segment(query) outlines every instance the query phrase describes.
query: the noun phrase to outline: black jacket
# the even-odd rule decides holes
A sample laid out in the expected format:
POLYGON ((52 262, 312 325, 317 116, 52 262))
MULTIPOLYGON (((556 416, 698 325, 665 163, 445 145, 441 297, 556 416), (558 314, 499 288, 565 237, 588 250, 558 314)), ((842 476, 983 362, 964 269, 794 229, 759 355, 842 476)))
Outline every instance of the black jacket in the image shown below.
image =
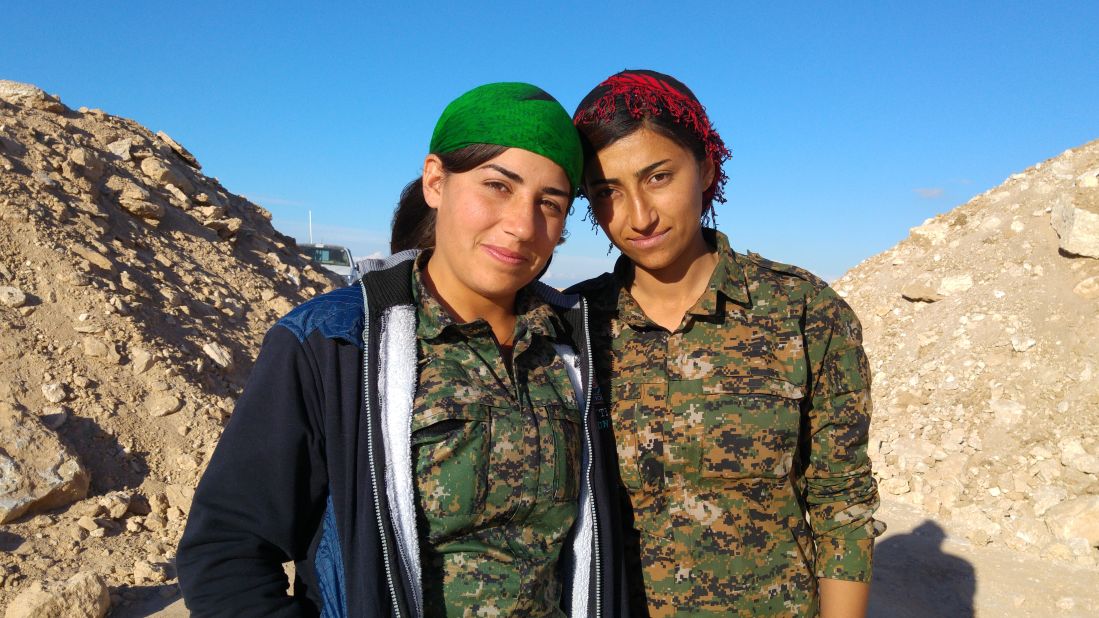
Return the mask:
MULTIPOLYGON (((419 616, 422 612, 415 564, 418 558, 414 519, 408 519, 411 470, 392 462, 407 446, 389 420, 403 411, 388 402, 393 391, 408 387, 399 357, 412 353, 411 388, 415 387, 415 315, 411 287, 411 253, 376 262, 360 283, 318 297, 293 310, 268 332, 252 374, 199 485, 177 556, 178 579, 188 608, 197 616, 419 616), (296 562, 293 596, 288 596, 282 562, 296 562), (386 375, 381 374, 381 355, 386 354, 386 375)), ((586 486, 594 491, 581 492, 581 513, 562 558, 566 580, 565 609, 587 579, 587 608, 570 611, 572 616, 628 616, 622 577, 619 510, 613 475, 613 446, 606 407, 592 381, 586 303, 536 282, 536 290, 559 311, 577 347, 585 422, 586 486)))

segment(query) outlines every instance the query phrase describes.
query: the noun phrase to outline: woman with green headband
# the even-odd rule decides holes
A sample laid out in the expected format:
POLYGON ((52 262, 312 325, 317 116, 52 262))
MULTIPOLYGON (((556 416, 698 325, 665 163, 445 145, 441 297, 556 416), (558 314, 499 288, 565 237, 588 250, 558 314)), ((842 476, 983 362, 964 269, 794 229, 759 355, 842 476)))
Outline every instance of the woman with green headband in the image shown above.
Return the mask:
POLYGON ((195 615, 452 616, 624 616, 616 574, 619 521, 604 477, 606 453, 613 453, 601 398, 591 384, 585 305, 536 281, 559 241, 581 174, 582 151, 570 118, 553 97, 529 84, 499 83, 479 87, 454 100, 439 118, 420 177, 405 189, 397 218, 413 213, 410 228, 430 249, 370 262, 361 282, 311 300, 288 314, 268 333, 253 372, 198 488, 176 561, 186 604, 195 615), (288 595, 282 563, 296 563, 293 595, 288 595))

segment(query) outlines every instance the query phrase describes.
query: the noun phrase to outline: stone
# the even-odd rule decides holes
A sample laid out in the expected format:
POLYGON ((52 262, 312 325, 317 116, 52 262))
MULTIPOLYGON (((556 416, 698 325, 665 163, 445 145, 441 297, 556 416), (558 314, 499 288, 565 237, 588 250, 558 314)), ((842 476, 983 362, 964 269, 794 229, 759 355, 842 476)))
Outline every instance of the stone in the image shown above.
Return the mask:
POLYGON ((1085 538, 1090 546, 1099 545, 1099 495, 1087 495, 1068 499, 1049 509, 1045 514, 1045 519, 1054 535, 1059 539, 1067 541, 1076 538, 1085 538))
POLYGON ((135 584, 139 585, 147 583, 164 583, 167 579, 167 573, 163 566, 159 564, 154 564, 143 560, 134 563, 133 574, 135 584))
POLYGON ((1080 281, 1073 289, 1074 293, 1086 299, 1094 299, 1099 298, 1099 276, 1092 276, 1080 281))
POLYGON ((35 513, 66 505, 84 499, 88 491, 90 478, 77 459, 52 431, 45 427, 38 418, 23 413, 7 403, 0 402, 0 445, 5 446, 0 451, 0 524, 7 523, 29 513, 35 513))
POLYGON ((44 397, 51 403, 57 404, 66 400, 68 396, 67 390, 62 384, 54 382, 55 383, 48 383, 41 386, 41 391, 44 397))
POLYGON ((104 496, 99 500, 99 504, 105 509, 107 516, 113 519, 121 519, 130 509, 132 501, 132 497, 129 493, 121 491, 115 491, 104 496))
POLYGON ((81 572, 62 583, 54 583, 38 581, 33 582, 11 601, 4 614, 4 618, 103 618, 110 608, 110 599, 109 588, 99 575, 91 572, 81 572))
POLYGON ((1099 456, 1089 454, 1086 454, 1075 457, 1071 462, 1071 467, 1084 473, 1088 474, 1099 475, 1099 456))
POLYGON ((101 527, 94 519, 93 517, 85 515, 78 519, 77 524, 79 527, 89 532, 93 532, 101 527))
POLYGON ((203 352, 217 364, 222 367, 228 369, 232 367, 233 363, 231 354, 229 350, 223 346, 214 342, 208 342, 202 348, 203 352))
POLYGON ((83 340, 84 355, 92 357, 108 357, 108 346, 101 341, 93 337, 85 337, 83 340))
POLYGON ((150 369, 155 362, 155 357, 147 351, 141 348, 131 348, 131 366, 132 372, 136 375, 141 375, 150 369))
POLYGON ((173 395, 161 394, 152 397, 146 401, 146 408, 150 415, 156 417, 163 417, 177 412, 182 406, 182 401, 173 395))
POLYGON ((1099 187, 1099 168, 1098 168, 1087 171, 1079 176, 1076 181, 1076 186, 1080 188, 1094 188, 1099 187))
POLYGON ((166 213, 165 207, 159 203, 122 198, 119 202, 120 206, 129 213, 139 218, 157 220, 162 219, 166 213))
POLYGON ((56 96, 49 95, 34 85, 7 80, 0 80, 0 99, 13 105, 31 108, 54 113, 62 113, 68 109, 56 96))
POLYGON ((201 166, 193 155, 185 148, 161 130, 156 135, 159 139, 168 145, 174 152, 178 156, 186 163, 197 170, 201 170, 201 166))
POLYGON ((1026 409, 1024 405, 1016 401, 1001 399, 992 399, 989 403, 991 409, 994 415, 994 420, 998 425, 1007 426, 1012 426, 1021 421, 1026 409))
POLYGON ((174 168, 154 157, 145 158, 141 163, 141 169, 144 174, 155 182, 161 185, 170 184, 174 185, 188 195, 194 192, 194 186, 185 176, 174 168))
POLYGON ((78 244, 73 244, 71 247, 72 251, 93 265, 108 272, 114 271, 114 263, 108 258, 94 249, 78 244))
POLYGON ((968 291, 973 285, 973 280, 971 274, 964 274, 944 277, 936 291, 943 296, 948 296, 968 291))
POLYGON ((92 152, 85 148, 76 148, 69 152, 69 160, 80 168, 84 177, 94 181, 98 180, 103 176, 105 169, 105 163, 92 152))
POLYGON ((904 286, 901 290, 901 296, 906 300, 913 302, 921 302, 932 303, 943 299, 945 297, 933 289, 927 284, 919 282, 913 282, 904 286))
POLYGON ((109 151, 124 161, 129 161, 132 159, 131 154, 133 143, 131 139, 119 139, 107 145, 108 152, 109 151))
POLYGON ((26 303, 27 299, 26 294, 18 288, 10 286, 0 286, 0 305, 13 308, 23 307, 26 303))
POLYGON ((1055 203, 1051 212, 1051 224, 1060 238, 1060 249, 1070 254, 1099 258, 1099 213, 1079 207, 1074 202, 1070 196, 1062 195, 1055 203))
POLYGON ((1031 338, 1026 338, 1019 336, 1013 336, 1011 339, 1011 343, 1012 347, 1015 352, 1025 352, 1036 346, 1036 341, 1031 338))
POLYGON ((179 508, 183 513, 189 512, 193 499, 195 491, 193 487, 185 485, 175 484, 171 484, 166 487, 164 493, 167 503, 164 513, 167 513, 169 507, 179 508))

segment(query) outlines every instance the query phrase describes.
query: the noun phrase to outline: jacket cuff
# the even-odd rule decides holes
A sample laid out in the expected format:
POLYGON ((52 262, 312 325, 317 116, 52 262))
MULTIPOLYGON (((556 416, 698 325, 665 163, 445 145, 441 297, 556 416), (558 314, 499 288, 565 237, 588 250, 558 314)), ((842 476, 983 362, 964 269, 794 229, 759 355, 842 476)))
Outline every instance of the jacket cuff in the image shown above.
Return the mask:
POLYGON ((883 522, 871 521, 861 531, 867 531, 867 536, 851 537, 837 537, 823 536, 815 538, 816 556, 816 577, 866 583, 870 583, 872 574, 872 563, 874 539, 884 531, 883 522))

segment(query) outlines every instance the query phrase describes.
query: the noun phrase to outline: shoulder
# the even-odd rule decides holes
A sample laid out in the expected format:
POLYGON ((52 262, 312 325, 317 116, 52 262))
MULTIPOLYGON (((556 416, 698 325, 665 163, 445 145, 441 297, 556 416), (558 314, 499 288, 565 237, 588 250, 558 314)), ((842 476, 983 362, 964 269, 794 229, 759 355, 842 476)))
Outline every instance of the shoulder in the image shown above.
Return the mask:
POLYGON ((276 326, 282 326, 294 334, 299 342, 303 342, 314 332, 320 330, 326 338, 341 339, 358 343, 360 338, 363 325, 363 294, 360 286, 356 283, 315 297, 298 306, 277 322, 276 326))
POLYGON ((601 275, 575 284, 565 289, 564 292, 568 294, 578 294, 587 297, 596 296, 606 291, 615 286, 615 278, 613 273, 606 272, 601 275))
POLYGON ((802 286, 806 285, 815 290, 823 290, 829 286, 825 281, 804 268, 767 259, 757 253, 749 251, 746 255, 740 256, 746 264, 747 268, 754 269, 762 275, 779 280, 785 280, 788 284, 802 286))
POLYGON ((753 298, 773 307, 785 305, 797 313, 810 315, 817 319, 829 322, 854 320, 855 316, 847 303, 822 279, 804 268, 767 259, 753 252, 736 256, 744 266, 753 298), (793 310, 793 304, 802 308, 793 310))

